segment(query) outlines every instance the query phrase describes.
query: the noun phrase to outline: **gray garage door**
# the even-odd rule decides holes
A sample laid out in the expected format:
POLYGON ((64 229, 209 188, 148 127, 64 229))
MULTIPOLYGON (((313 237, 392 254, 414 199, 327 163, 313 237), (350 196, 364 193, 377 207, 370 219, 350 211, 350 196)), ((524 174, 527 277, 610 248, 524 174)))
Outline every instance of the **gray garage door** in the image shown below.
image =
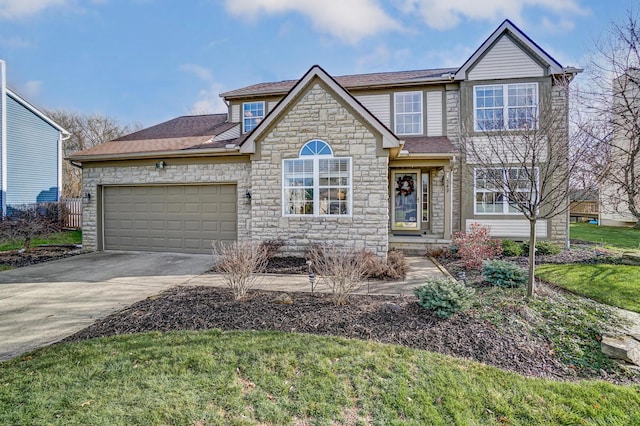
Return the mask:
POLYGON ((103 188, 104 249, 110 250, 159 251, 168 252, 211 253, 211 241, 235 241, 237 237, 237 191, 235 185, 171 185, 169 186, 111 186, 103 188))

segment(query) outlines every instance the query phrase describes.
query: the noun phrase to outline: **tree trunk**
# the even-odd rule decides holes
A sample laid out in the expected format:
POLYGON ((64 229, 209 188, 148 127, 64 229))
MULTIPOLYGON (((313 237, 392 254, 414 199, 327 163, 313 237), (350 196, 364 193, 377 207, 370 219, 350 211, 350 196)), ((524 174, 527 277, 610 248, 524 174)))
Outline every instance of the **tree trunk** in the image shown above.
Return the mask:
POLYGON ((535 292, 535 268, 536 234, 536 219, 530 219, 530 228, 529 251, 529 264, 528 273, 529 273, 527 285, 527 297, 531 297, 535 292))

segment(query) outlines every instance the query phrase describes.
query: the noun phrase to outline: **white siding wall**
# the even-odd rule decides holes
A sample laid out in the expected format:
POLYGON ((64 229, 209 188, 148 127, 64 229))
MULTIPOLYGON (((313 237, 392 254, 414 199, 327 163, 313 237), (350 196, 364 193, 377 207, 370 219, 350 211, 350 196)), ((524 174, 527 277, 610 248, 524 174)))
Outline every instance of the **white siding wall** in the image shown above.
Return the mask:
POLYGON ((222 133, 214 138, 215 141, 222 141, 226 140, 233 139, 240 137, 240 125, 238 125, 222 133))
POLYGON ((498 79, 510 78, 531 77, 540 77, 544 76, 544 69, 512 41, 504 35, 493 47, 468 73, 468 80, 475 80, 498 79))
POLYGON ((443 106, 442 96, 443 92, 439 91, 427 92, 427 103, 426 107, 427 119, 427 136, 443 136, 443 119, 442 115, 443 111, 443 106))
POLYGON ((389 127, 391 126, 390 115, 390 94, 382 94, 380 95, 363 95, 355 96, 358 101, 382 122, 385 126, 389 127))
MULTIPOLYGON (((504 132, 493 137, 487 136, 481 136, 468 138, 466 142, 467 164, 492 163, 499 164, 503 162, 518 164, 531 161, 533 157, 533 152, 531 146, 527 147, 527 141, 516 135, 511 135, 504 132)), ((541 139, 536 141, 537 146, 536 159, 543 162, 547 159, 548 148, 546 143, 546 139, 541 139)))
POLYGON ((231 114, 230 121, 233 122, 240 122, 240 105, 232 105, 231 108, 231 114))
MULTIPOLYGON (((473 223, 477 223, 490 229, 489 230, 490 236, 495 237, 507 237, 529 239, 529 220, 508 220, 470 219, 466 219, 466 230, 468 231, 473 223)), ((548 235, 547 230, 547 220, 538 220, 536 223, 536 236, 545 238, 548 235)))

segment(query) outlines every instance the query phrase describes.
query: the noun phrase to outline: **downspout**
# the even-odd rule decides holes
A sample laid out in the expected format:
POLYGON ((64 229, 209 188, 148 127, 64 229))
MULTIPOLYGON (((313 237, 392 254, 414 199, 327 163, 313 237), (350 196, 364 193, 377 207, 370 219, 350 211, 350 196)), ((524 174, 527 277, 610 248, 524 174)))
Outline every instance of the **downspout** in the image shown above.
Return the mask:
POLYGON ((7 181, 7 170, 6 166, 7 160, 7 133, 6 126, 7 122, 6 115, 6 108, 7 104, 6 99, 6 65, 4 61, 0 59, 0 107, 1 111, 0 124, 0 166, 1 170, 0 174, 1 184, 1 208, 2 218, 6 217, 6 203, 7 181))
POLYGON ((71 133, 67 133, 63 138, 63 132, 59 130, 58 145, 58 188, 57 201, 61 201, 62 197, 62 183, 63 175, 62 171, 63 167, 63 142, 67 140, 71 137, 71 133))

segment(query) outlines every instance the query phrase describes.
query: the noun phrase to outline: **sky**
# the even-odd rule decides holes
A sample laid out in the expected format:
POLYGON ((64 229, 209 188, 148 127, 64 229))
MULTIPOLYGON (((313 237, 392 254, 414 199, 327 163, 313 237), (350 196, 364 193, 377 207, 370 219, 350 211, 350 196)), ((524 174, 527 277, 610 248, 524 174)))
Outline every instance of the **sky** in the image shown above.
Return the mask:
POLYGON ((423 69, 460 66, 505 19, 509 19, 564 66, 584 67, 594 43, 604 35, 611 22, 619 22, 637 2, 628 0, 181 0, 0 0, 0 59, 6 61, 8 86, 41 109, 59 109, 88 114, 102 114, 116 119, 123 124, 135 123, 147 127, 182 115, 227 112, 219 93, 261 82, 299 79, 313 64, 319 64, 332 75, 423 69))

